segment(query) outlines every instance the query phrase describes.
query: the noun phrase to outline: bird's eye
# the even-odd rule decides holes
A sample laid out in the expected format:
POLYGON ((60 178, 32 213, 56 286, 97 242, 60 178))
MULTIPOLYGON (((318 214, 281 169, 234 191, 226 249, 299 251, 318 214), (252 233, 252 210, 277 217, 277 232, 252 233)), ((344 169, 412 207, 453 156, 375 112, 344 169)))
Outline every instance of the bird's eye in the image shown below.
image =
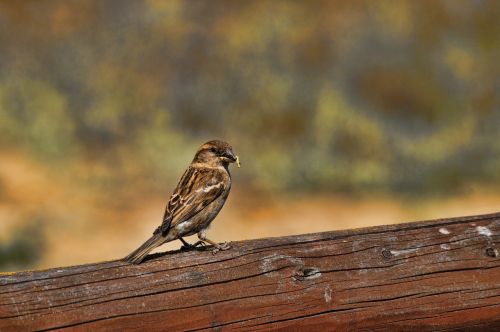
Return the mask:
POLYGON ((212 147, 211 149, 210 147, 210 151, 213 153, 217 152, 216 151, 216 149, 212 147))

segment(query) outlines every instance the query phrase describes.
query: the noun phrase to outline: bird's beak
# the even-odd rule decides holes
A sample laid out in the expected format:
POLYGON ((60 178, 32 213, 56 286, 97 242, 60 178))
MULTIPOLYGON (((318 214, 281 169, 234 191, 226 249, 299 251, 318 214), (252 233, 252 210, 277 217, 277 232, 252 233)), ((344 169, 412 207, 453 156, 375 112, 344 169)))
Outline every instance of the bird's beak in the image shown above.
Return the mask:
POLYGON ((232 163, 236 162, 239 168, 240 166, 239 157, 234 154, 234 153, 231 149, 227 149, 224 154, 223 157, 223 158, 232 163))
POLYGON ((224 157, 230 161, 230 162, 234 162, 236 161, 236 157, 232 150, 230 149, 228 149, 224 152, 223 157, 224 157))

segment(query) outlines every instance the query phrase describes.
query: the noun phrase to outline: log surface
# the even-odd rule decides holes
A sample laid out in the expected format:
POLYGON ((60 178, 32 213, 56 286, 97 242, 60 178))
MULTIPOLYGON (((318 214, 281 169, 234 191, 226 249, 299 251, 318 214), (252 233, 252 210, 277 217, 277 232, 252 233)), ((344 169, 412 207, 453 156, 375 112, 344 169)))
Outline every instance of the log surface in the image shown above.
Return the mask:
POLYGON ((89 331, 122 329, 147 331, 208 330, 291 330, 380 331, 384 330, 407 331, 487 331, 500 330, 500 213, 489 215, 466 217, 276 238, 262 239, 231 243, 232 249, 212 255, 210 251, 169 252, 155 256, 138 266, 118 261, 11 274, 0 274, 0 331, 72 329, 89 331))

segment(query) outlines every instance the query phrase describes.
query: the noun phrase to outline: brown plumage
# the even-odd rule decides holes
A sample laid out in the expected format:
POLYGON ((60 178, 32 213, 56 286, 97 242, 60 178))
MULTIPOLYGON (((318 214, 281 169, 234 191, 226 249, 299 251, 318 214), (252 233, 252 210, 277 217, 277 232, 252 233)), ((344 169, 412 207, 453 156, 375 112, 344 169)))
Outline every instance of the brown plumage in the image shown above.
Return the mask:
POLYGON ((154 232, 151 238, 124 259, 130 263, 139 264, 150 251, 164 243, 179 239, 188 247, 195 247, 206 242, 214 246, 213 253, 230 248, 227 244, 221 245, 206 238, 205 231, 224 205, 231 187, 231 178, 228 167, 230 163, 237 162, 239 167, 239 158, 233 153, 232 148, 228 143, 217 140, 204 143, 198 150, 192 162, 181 178, 166 207, 162 223, 154 232), (199 241, 194 245, 188 244, 182 237, 198 234, 199 241))

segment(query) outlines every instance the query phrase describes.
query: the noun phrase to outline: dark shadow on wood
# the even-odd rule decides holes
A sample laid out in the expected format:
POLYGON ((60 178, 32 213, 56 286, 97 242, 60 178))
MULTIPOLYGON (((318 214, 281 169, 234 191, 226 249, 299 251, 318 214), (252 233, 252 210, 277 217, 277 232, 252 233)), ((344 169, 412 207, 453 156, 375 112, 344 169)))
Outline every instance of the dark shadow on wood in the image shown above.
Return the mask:
POLYGON ((150 254, 144 258, 143 262, 141 263, 144 263, 151 260, 162 257, 166 257, 174 255, 183 252, 192 252, 190 251, 197 252, 202 252, 211 251, 213 248, 213 246, 203 246, 205 247, 188 248, 184 248, 162 252, 150 254))

